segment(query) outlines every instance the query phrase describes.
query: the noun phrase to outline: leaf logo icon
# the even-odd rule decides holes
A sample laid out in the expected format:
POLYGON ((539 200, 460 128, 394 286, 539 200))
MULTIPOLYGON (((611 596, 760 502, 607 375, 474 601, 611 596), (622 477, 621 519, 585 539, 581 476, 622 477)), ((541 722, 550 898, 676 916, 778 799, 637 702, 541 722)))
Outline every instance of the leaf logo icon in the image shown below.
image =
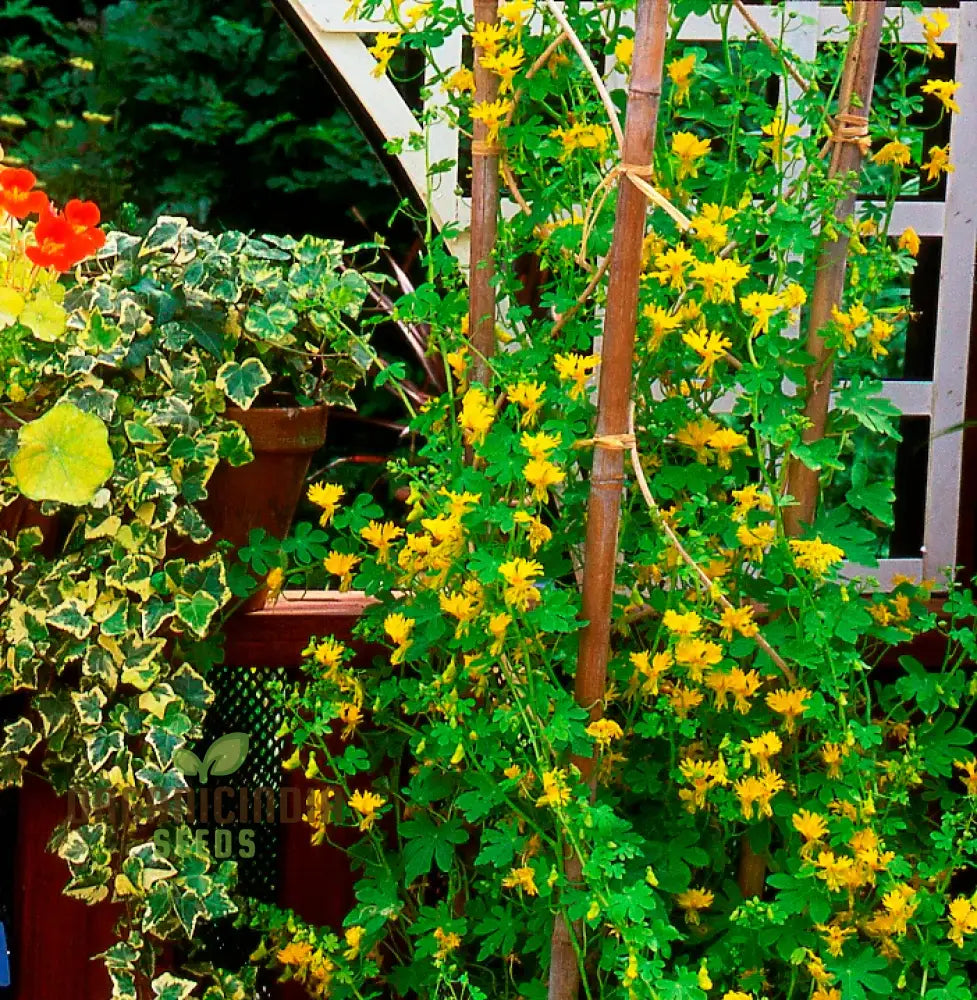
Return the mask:
POLYGON ((212 743, 202 761, 192 750, 181 748, 174 756, 174 763, 187 777, 194 776, 198 777, 201 784, 206 784, 209 775, 222 776, 232 774, 241 767, 247 756, 250 738, 247 733, 235 732, 220 737, 212 743))

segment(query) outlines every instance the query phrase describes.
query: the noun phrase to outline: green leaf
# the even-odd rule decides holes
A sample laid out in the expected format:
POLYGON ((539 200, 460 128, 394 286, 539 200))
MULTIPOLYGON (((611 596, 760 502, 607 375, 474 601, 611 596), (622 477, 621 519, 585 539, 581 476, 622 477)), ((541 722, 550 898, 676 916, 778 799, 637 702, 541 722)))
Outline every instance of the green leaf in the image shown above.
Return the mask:
MULTIPOLYGON (((196 983, 191 980, 178 978, 170 973, 165 973, 152 981, 153 994, 161 1000, 186 1000, 196 987, 196 983)), ((179 918, 183 921, 182 913, 179 918)), ((192 924, 196 923, 194 918, 192 924)))
POLYGON ((187 219, 179 217, 161 216, 146 236, 139 250, 138 256, 142 257, 164 250, 175 249, 179 243, 181 234, 187 229, 189 224, 187 219))
POLYGON ((188 777, 192 777, 200 775, 202 770, 202 763, 199 757, 192 751, 187 748, 181 748, 174 753, 173 758, 173 764, 188 777))
POLYGON ((827 969, 839 977, 843 1000, 867 1000, 869 994, 892 996, 892 985, 888 977, 878 974, 889 966, 886 960, 877 954, 870 948, 864 948, 856 957, 847 959, 841 958, 826 962, 827 969))
POLYGON ((212 619, 220 607, 219 601, 210 594, 202 591, 189 596, 182 594, 177 595, 175 599, 176 617, 185 624, 196 634, 200 636, 206 635, 212 619))
POLYGON ((112 473, 114 465, 105 424, 95 415, 83 412, 69 402, 56 406, 42 417, 23 426, 19 433, 19 448, 11 460, 11 469, 21 493, 33 500, 48 500, 79 506, 89 503, 97 491, 112 473))
POLYGON ((216 375, 215 383, 233 403, 243 409, 248 409, 253 403, 263 387, 271 383, 271 376, 261 361, 255 358, 248 358, 241 362, 229 362, 220 367, 216 375))

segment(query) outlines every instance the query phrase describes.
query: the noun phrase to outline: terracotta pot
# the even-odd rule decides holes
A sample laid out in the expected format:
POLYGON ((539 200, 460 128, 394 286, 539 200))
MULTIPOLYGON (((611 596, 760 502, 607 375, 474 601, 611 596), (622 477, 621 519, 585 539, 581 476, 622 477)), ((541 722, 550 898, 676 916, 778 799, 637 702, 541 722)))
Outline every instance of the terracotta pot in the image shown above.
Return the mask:
MULTIPOLYGON (((173 538, 168 550, 171 557, 199 558, 213 551, 217 541, 225 539, 240 547, 246 544, 251 530, 262 527, 270 536, 281 539, 287 535, 303 492, 304 481, 312 456, 324 444, 328 414, 327 406, 304 408, 253 408, 247 411, 228 407, 225 416, 243 426, 252 444, 254 461, 236 468, 221 462, 208 483, 208 497, 196 506, 214 533, 208 542, 197 545, 173 538)), ((264 607, 267 594, 263 590, 247 603, 247 611, 264 607)))
MULTIPOLYGON (((56 553, 63 539, 61 527, 61 519, 56 515, 42 515, 39 504, 22 496, 0 511, 0 533, 13 539, 19 531, 32 527, 38 527, 42 533, 42 543, 39 550, 46 556, 51 556, 56 553)), ((0 430, 17 429, 21 425, 6 413, 0 411, 0 430)), ((0 464, 0 475, 6 475, 8 471, 8 463, 3 460, 0 464)), ((26 420, 32 419, 36 414, 24 413, 20 415, 26 420)))

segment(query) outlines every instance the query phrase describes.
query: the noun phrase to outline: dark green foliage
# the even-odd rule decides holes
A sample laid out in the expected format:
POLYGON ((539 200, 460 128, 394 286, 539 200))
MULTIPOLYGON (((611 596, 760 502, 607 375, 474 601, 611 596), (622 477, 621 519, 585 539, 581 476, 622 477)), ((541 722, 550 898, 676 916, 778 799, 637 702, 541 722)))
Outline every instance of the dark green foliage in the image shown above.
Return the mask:
POLYGON ((37 173, 56 202, 76 195, 97 199, 105 217, 126 225, 164 213, 180 214, 211 227, 281 232, 361 235, 346 213, 355 200, 381 228, 397 202, 382 167, 305 52, 270 4, 248 0, 47 0, 0 0, 0 145, 37 173), (124 218, 119 213, 126 201, 134 206, 124 218))

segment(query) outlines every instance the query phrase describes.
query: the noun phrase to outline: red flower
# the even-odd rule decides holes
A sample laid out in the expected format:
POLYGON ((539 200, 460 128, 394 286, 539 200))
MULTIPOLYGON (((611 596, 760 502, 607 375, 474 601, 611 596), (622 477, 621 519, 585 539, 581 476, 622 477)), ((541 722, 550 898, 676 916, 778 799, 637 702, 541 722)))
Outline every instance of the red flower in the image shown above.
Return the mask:
POLYGON ((43 192, 32 190, 36 183, 36 177, 30 170, 18 168, 7 168, 0 170, 0 206, 9 214, 19 219, 23 219, 30 214, 42 212, 48 205, 48 198, 43 192))
POLYGON ((89 247, 89 254, 94 253, 105 244, 105 234, 100 230, 96 228, 100 221, 100 212, 95 202, 72 199, 67 202, 64 209, 64 216, 79 240, 86 242, 89 247))
POLYGON ((63 215, 47 206, 42 212, 33 234, 37 244, 25 247, 26 256, 35 264, 44 267, 51 267, 60 272, 65 272, 104 245, 105 235, 94 227, 100 217, 95 203, 72 200, 68 204, 63 215))

